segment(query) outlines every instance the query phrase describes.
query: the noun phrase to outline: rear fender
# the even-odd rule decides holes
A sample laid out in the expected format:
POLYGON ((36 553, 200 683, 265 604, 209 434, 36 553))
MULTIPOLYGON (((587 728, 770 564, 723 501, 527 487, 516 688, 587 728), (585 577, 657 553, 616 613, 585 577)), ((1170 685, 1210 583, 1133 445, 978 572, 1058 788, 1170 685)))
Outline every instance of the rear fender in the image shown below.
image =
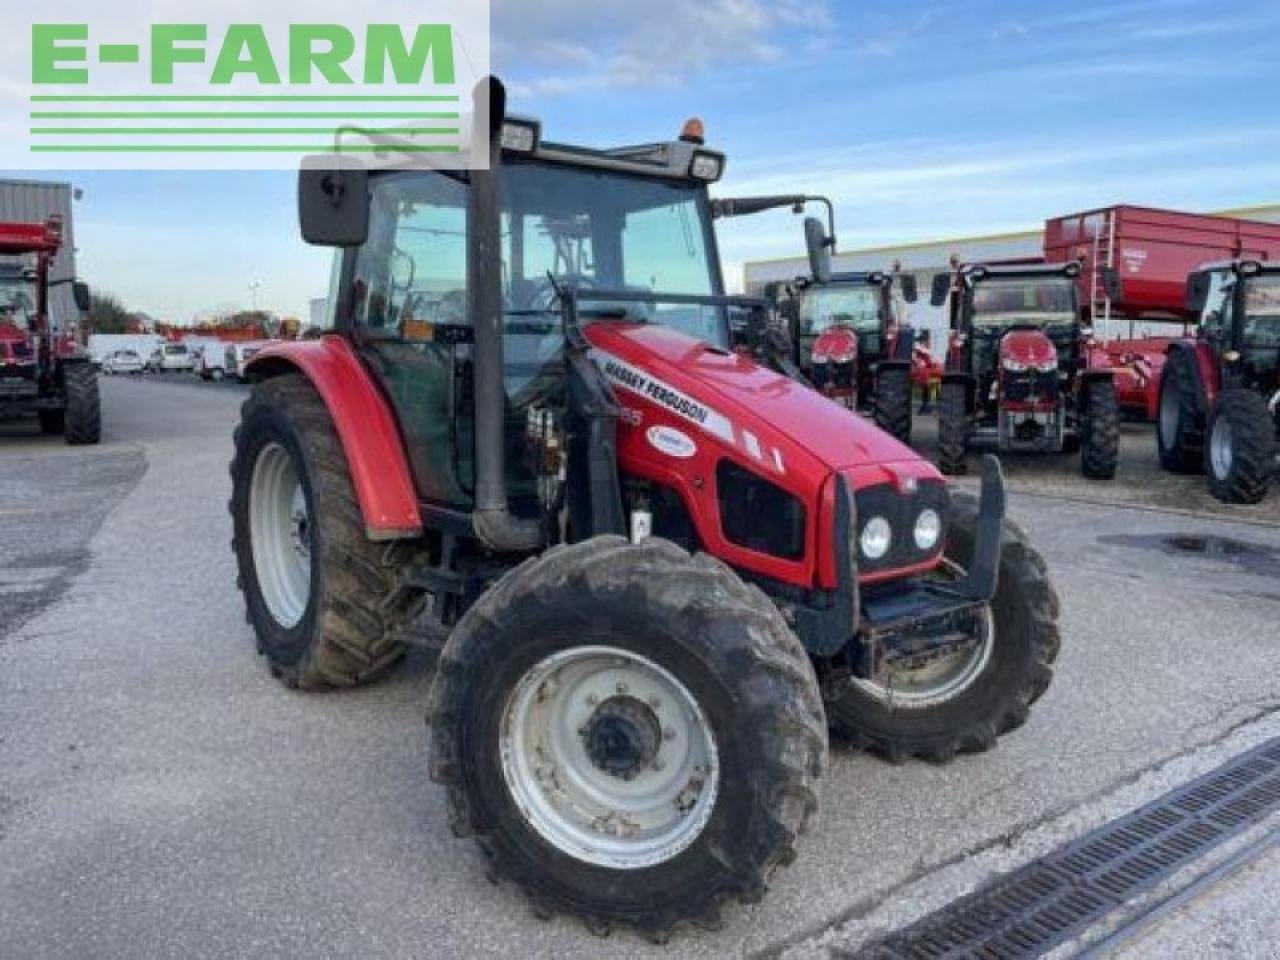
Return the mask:
POLYGON ((294 372, 304 375, 324 401, 342 443, 369 539, 379 541, 415 538, 422 534, 422 521, 404 445, 389 404, 345 338, 328 335, 319 340, 301 341, 272 345, 255 354, 247 366, 245 375, 255 382, 294 372))

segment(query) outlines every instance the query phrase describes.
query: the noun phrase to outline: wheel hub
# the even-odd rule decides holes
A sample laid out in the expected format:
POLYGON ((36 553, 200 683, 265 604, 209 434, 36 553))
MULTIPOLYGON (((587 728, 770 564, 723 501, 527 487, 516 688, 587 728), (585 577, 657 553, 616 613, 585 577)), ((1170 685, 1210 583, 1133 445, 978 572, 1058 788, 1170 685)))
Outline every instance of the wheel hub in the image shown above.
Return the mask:
POLYGON ((580 732, 588 756, 597 769, 625 781, 631 781, 642 771, 651 767, 656 759, 662 742, 662 729, 656 714, 648 705, 628 696, 615 696, 601 704, 580 732))

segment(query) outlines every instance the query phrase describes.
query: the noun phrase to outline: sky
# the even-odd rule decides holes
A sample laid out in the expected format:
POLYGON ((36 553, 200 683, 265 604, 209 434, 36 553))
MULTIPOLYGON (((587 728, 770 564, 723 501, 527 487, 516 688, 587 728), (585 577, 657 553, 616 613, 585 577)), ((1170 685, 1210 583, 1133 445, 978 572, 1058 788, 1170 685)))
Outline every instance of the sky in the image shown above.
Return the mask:
MULTIPOLYGON (((509 85, 511 111, 540 117, 548 139, 604 146, 672 138, 689 115, 705 119, 709 144, 728 153, 728 171, 716 194, 823 193, 836 202, 841 250, 1034 228, 1051 216, 1121 202, 1207 211, 1280 202, 1279 0, 1230 5, 1191 0, 1074 0, 1069 4, 995 0, 901 0, 893 5, 857 0, 668 0, 493 0, 492 67, 509 85)), ((250 306, 255 282, 257 305, 306 318, 307 301, 326 293, 330 255, 297 239, 293 175, 264 172, 225 173, 5 172, 0 175, 71 180, 84 193, 75 210, 80 273, 88 282, 159 318, 184 321, 208 311, 250 306)), ((804 244, 796 218, 783 211, 721 223, 721 248, 728 285, 740 286, 743 261, 799 254, 804 244)))

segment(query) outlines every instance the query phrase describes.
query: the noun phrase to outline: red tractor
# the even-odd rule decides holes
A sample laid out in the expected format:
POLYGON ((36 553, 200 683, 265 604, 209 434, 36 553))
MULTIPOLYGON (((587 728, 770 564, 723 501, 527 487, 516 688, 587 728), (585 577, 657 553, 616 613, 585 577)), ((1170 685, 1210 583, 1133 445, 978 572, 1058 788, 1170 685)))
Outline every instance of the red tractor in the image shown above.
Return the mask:
POLYGON ((1280 265, 1260 260, 1238 259, 1205 266, 1188 277, 1187 311, 1201 315, 1196 338, 1179 341, 1170 346, 1160 383, 1157 428, 1160 457, 1165 468, 1178 473, 1206 472, 1211 492, 1219 500, 1232 503, 1257 503, 1265 497, 1280 454, 1280 265))
POLYGON ((327 158, 304 166, 298 188, 303 238, 341 251, 334 328, 320 339, 274 345, 254 356, 231 468, 235 560, 259 650, 286 686, 314 691, 372 681, 402 656, 410 623, 448 632, 431 693, 432 776, 447 789, 455 832, 478 838, 494 877, 514 881, 542 912, 567 911, 601 932, 624 923, 660 940, 682 922, 716 923, 722 902, 758 900, 814 815, 831 726, 849 741, 897 759, 984 750, 1022 723, 1049 683, 1058 648, 1057 603, 1043 560, 1006 520, 1000 467, 988 460, 980 500, 949 493, 937 471, 903 444, 731 347, 731 330, 765 302, 724 296, 707 189, 723 172, 725 157, 705 147, 695 125, 676 141, 600 150, 544 141, 538 122, 505 114, 503 87, 492 80, 477 92, 490 120, 474 132, 488 168, 371 172, 327 158))
MULTIPOLYGON (((45 223, 0 223, 0 418, 37 415, 44 434, 63 434, 69 444, 93 444, 100 440, 100 412, 96 372, 88 355, 68 336, 56 335, 49 320, 50 266, 63 241, 62 222, 54 217, 45 223)), ((83 311, 89 308, 88 287, 77 282, 73 285, 77 307, 83 311)))
POLYGON ((935 276, 930 301, 937 307, 950 300, 951 336, 941 390, 939 417, 939 466, 945 474, 963 474, 967 468, 966 454, 971 444, 982 443, 1004 452, 1050 454, 1079 448, 1083 476, 1103 480, 1114 476, 1118 461, 1119 413, 1113 370, 1090 366, 1090 331, 1083 321, 1078 288, 1079 263, 1021 265, 957 265, 955 271, 935 276))

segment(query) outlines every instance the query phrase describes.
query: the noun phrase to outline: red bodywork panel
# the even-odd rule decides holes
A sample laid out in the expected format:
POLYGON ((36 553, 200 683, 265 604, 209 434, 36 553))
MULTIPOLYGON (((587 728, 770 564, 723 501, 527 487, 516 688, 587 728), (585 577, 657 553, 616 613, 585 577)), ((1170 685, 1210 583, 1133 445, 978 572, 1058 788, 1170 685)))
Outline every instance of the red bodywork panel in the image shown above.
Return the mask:
MULTIPOLYGON (((662 326, 595 322, 584 329, 594 358, 627 411, 619 426, 619 461, 624 473, 673 489, 680 495, 707 551, 738 567, 804 588, 836 586, 831 535, 836 471, 844 474, 853 490, 890 483, 900 491, 913 480, 942 480, 936 469, 910 449, 853 413, 809 389, 734 352, 721 351, 662 326), (717 495, 716 468, 721 459, 729 459, 791 493, 806 506, 805 556, 795 562, 743 548, 724 539, 717 495)), ((863 583, 903 576, 903 570, 862 577, 863 583)))
MULTIPOLYGON (((1047 335, 1038 330, 1011 330, 1002 337, 999 344, 999 375, 1003 383, 1005 377, 1018 375, 1005 370, 1005 362, 1017 363, 1036 369, 1051 365, 1056 369, 1058 362, 1057 349, 1047 335)), ((1001 407, 1008 410, 1022 412, 1043 412, 1057 409, 1060 399, 1055 388, 1050 399, 1012 401, 1001 395, 1001 407)))
POLYGON ((385 540, 417 536, 422 532, 421 514, 402 440, 390 406, 347 341, 333 334, 317 340, 280 343, 265 348, 253 356, 247 368, 251 378, 262 379, 296 370, 305 375, 325 402, 347 455, 355 490, 370 539, 385 540))
POLYGON ((1120 407, 1131 413, 1140 412, 1147 421, 1155 421, 1158 410, 1160 380, 1172 339, 1162 337, 1111 340, 1089 353, 1090 369, 1109 370, 1113 373, 1120 407))
POLYGON ((62 232, 60 223, 55 220, 43 223, 0 223, 0 254, 12 255, 35 252, 52 255, 62 246, 62 232))
POLYGON ((812 359, 814 363, 851 363, 857 359, 858 341, 856 333, 849 328, 837 326, 823 332, 815 341, 812 348, 812 359))
POLYGON ((1044 244, 1045 258, 1050 262, 1068 262, 1084 257, 1081 279, 1082 302, 1090 302, 1091 259, 1096 247, 1101 266, 1114 265, 1121 281, 1122 299, 1112 304, 1113 312, 1122 316, 1194 320, 1185 310, 1187 275, 1207 263, 1240 257, 1280 260, 1280 224, 1123 205, 1055 218, 1046 222, 1044 244))

